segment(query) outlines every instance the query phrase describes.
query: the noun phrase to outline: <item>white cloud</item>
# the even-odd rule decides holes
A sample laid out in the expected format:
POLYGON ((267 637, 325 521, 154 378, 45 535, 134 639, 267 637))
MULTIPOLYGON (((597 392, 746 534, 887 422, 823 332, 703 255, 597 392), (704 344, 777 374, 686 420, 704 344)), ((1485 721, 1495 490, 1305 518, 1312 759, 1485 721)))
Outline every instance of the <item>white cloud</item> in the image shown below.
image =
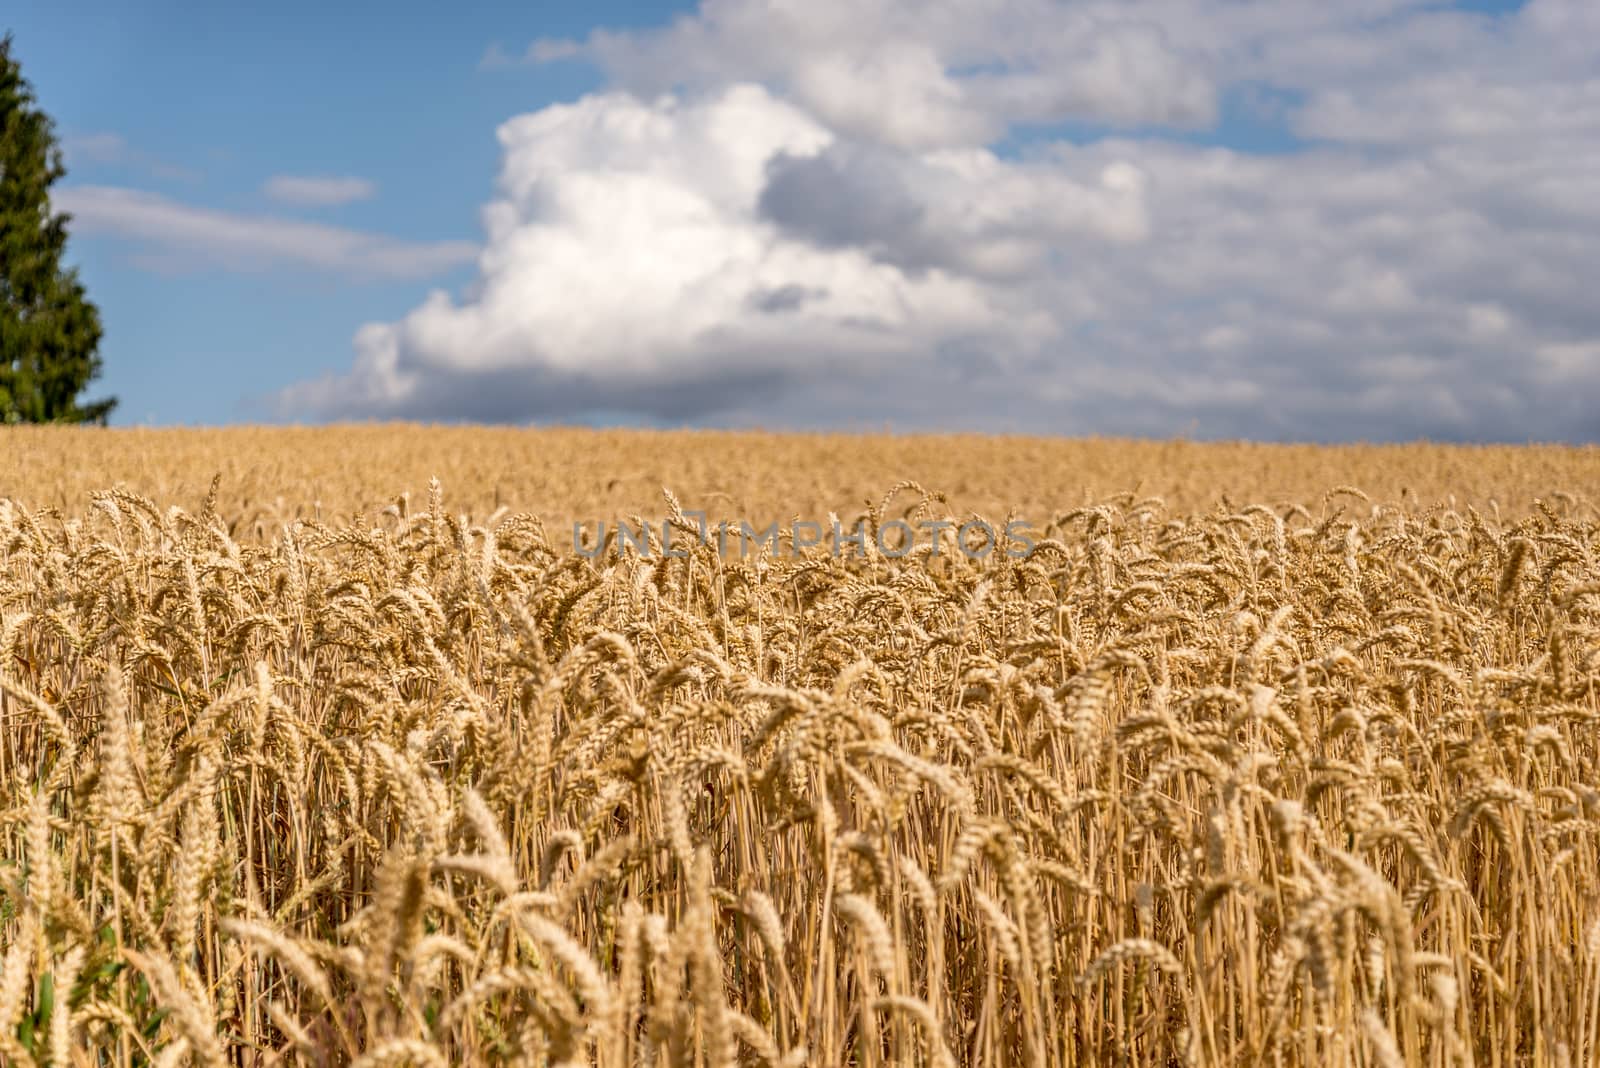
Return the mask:
POLYGON ((924 43, 895 41, 862 54, 826 53, 793 71, 793 93, 842 134, 878 139, 902 148, 935 147, 946 144, 980 144, 1000 133, 1000 126, 968 100, 963 89, 949 76, 935 51, 924 43))
POLYGON ((371 198, 376 190, 374 183, 366 179, 347 176, 303 176, 279 175, 269 178, 263 185, 263 192, 269 198, 283 203, 306 206, 337 206, 371 198))
POLYGON ((556 39, 540 39, 532 42, 520 56, 513 56, 507 53, 499 43, 491 44, 480 59, 479 68, 483 70, 492 70, 520 66, 534 65, 582 56, 582 47, 575 42, 556 39))
POLYGON ((1600 438, 1600 420, 1582 400, 1600 389, 1600 312, 1587 291, 1600 250, 1600 55, 1591 46, 1600 18, 1593 0, 1537 0, 1501 17, 1448 9, 1430 0, 1080 0, 710 0, 662 30, 535 43, 527 61, 578 55, 600 64, 613 86, 581 101, 517 117, 500 128, 505 159, 477 282, 459 298, 437 293, 401 321, 363 328, 351 370, 288 390, 284 405, 304 414, 520 419, 604 411, 722 423, 850 424, 866 419, 918 425, 1273 437, 1600 438), (1229 99, 1254 123, 1282 122, 1314 144, 1260 156, 1196 144, 1185 134, 1221 123, 1229 99), (1111 135, 1053 143, 1036 130, 1061 122, 1111 135), (1033 127, 1021 150, 1005 139, 1033 127))
POLYGON ((472 261, 478 249, 467 241, 413 242, 336 227, 269 216, 244 215, 187 205, 156 194, 123 188, 85 185, 60 188, 51 197, 55 206, 72 214, 74 234, 114 236, 140 243, 146 256, 168 265, 207 263, 249 270, 288 266, 306 267, 365 278, 423 278, 472 261))
POLYGON ((61 138, 60 144, 68 169, 74 171, 86 167, 128 167, 157 178, 190 182, 197 180, 199 175, 190 169, 170 163, 130 145, 122 135, 106 131, 70 134, 61 138))
POLYGON ((130 150, 125 138, 118 134, 107 132, 68 135, 61 139, 60 146, 70 163, 100 163, 119 162, 126 159, 130 150))

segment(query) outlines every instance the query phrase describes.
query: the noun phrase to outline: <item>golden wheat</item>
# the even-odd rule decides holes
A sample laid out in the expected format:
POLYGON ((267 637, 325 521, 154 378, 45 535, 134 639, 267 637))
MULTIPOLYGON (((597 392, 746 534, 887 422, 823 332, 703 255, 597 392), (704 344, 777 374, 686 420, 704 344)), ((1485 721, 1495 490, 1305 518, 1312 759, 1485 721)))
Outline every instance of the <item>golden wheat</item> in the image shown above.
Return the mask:
POLYGON ((922 1065, 1600 1064, 1600 522, 1600 465, 1593 450, 1318 449, 1142 443, 340 428, 326 431, 147 432, 5 431, 0 451, 0 1058, 9 1064, 922 1065), (691 538, 648 556, 609 536, 593 558, 573 551, 570 523, 655 515, 691 532, 686 502, 728 521, 949 522, 910 553, 791 551, 783 540, 743 556, 691 538), (960 552, 957 527, 978 515, 1033 518, 1037 545, 1026 558, 960 552))

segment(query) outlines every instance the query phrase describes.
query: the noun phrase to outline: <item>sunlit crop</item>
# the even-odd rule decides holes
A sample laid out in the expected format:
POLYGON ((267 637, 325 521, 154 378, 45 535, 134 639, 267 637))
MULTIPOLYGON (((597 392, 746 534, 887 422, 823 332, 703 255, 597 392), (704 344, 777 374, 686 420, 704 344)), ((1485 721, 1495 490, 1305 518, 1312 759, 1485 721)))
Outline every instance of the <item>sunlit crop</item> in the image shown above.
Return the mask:
POLYGON ((1597 454, 1582 450, 1302 449, 1119 442, 542 433, 369 427, 317 432, 6 432, 0 439, 0 1060, 10 1064, 853 1065, 1587 1065, 1600 1060, 1600 528, 1597 454), (690 531, 683 509, 760 522, 1027 519, 1038 532, 1031 554, 964 554, 950 529, 900 557, 806 551, 640 553, 613 540, 593 559, 572 551, 571 524, 635 518, 690 531))

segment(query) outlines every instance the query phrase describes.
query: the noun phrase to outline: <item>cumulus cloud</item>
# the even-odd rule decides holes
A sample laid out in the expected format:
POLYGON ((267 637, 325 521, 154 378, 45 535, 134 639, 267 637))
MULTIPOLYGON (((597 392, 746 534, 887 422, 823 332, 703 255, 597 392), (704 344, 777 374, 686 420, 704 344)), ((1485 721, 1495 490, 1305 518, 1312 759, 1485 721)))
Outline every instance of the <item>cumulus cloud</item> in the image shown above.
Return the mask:
POLYGON ((309 268, 364 278, 423 278, 471 262, 478 252, 476 245, 460 241, 413 242, 348 229, 269 216, 245 215, 187 205, 157 194, 117 187, 83 185, 63 188, 52 194, 55 205, 73 215, 73 233, 114 236, 137 243, 147 259, 177 268, 195 264, 210 264, 251 271, 286 266, 309 268))
POLYGON ((348 176, 305 176, 279 175, 269 178, 263 185, 263 193, 271 199, 284 203, 303 206, 337 206, 371 198, 377 189, 371 180, 348 176))
MULTIPOLYGON (((668 96, 645 102, 624 94, 606 95, 516 118, 499 131, 506 155, 498 199, 484 212, 489 238, 473 295, 461 304, 438 291, 400 323, 369 326, 357 337, 357 363, 351 374, 299 386, 284 399, 294 407, 382 414, 500 417, 513 400, 522 414, 553 416, 583 408, 621 407, 673 419, 757 392, 770 393, 792 379, 857 372, 865 362, 885 370, 952 339, 1009 338, 1052 330, 1047 318, 1017 304, 1009 293, 929 262, 911 269, 872 252, 791 235, 762 214, 773 167, 827 151, 837 138, 812 118, 757 86, 745 84, 690 104, 668 96)), ((1081 191, 1111 204, 1138 193, 1113 186, 1081 191)), ((943 173, 947 182, 973 179, 956 159, 943 173)), ((1086 233, 1102 227, 1098 219, 1079 219, 1086 233)))
POLYGON ((505 157, 476 282, 460 295, 436 293, 401 321, 363 327, 351 369, 289 388, 279 399, 295 415, 500 419, 573 418, 600 411, 695 422, 821 425, 891 420, 900 425, 1277 438, 1600 439, 1600 420, 1581 399, 1600 389, 1600 309, 1588 294, 1600 233, 1592 175, 1600 171, 1600 55, 1590 46, 1600 22, 1593 0, 1537 0, 1498 16, 1414 0, 1248 3, 1237 0, 854 0, 710 0, 664 29, 534 43, 531 59, 581 56, 601 65, 611 84, 604 92, 509 120, 499 131, 505 157), (1241 122, 1281 123, 1293 150, 1257 154, 1227 145, 1241 122))

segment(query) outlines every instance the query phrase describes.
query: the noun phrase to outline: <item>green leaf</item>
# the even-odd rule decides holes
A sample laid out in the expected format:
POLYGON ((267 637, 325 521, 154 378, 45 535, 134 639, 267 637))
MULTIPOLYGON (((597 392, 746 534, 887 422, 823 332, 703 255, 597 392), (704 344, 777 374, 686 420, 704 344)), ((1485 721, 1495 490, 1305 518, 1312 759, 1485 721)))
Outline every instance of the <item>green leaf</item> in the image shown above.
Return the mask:
POLYGON ((53 973, 46 972, 39 980, 35 1014, 38 1019, 41 1030, 47 1030, 54 1005, 54 986, 53 973))

